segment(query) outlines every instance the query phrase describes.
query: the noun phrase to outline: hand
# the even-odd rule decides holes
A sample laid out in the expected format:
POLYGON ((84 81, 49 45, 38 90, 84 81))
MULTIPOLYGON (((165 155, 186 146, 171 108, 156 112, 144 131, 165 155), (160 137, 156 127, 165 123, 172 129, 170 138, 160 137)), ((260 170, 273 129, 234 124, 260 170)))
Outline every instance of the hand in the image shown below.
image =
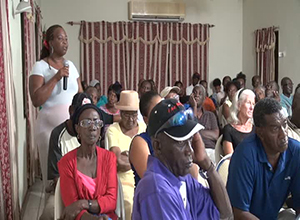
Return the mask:
POLYGON ((121 152, 121 155, 126 156, 128 157, 129 155, 129 151, 125 150, 126 151, 121 152))
POLYGON ((211 163, 211 161, 207 155, 205 150, 205 146, 199 133, 198 131, 193 137, 192 142, 192 147, 194 151, 193 159, 196 164, 204 170, 206 170, 210 167, 211 163))
POLYGON ((195 97, 194 99, 194 94, 192 93, 189 98, 189 103, 193 109, 195 107, 197 103, 196 102, 195 97))
POLYGON ((278 102, 282 101, 280 100, 280 96, 278 92, 278 91, 273 91, 274 99, 278 101, 278 102))
POLYGON ((79 213, 83 210, 83 206, 82 204, 84 200, 79 200, 66 207, 65 208, 61 217, 61 219, 68 220, 74 220, 79 213))
POLYGON ((69 75, 69 67, 67 66, 65 66, 60 69, 58 71, 55 76, 57 76, 55 77, 59 80, 58 81, 63 77, 68 77, 69 75))

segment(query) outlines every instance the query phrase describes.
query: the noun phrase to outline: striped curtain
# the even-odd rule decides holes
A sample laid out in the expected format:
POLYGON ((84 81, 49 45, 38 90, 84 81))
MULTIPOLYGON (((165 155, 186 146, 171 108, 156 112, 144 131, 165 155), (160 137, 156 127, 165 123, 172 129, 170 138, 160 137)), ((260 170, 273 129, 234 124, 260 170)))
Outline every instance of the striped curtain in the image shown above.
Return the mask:
POLYGON ((122 84, 124 89, 130 89, 137 90, 138 82, 142 79, 153 79, 159 91, 169 85, 173 85, 176 80, 181 80, 186 86, 190 84, 190 78, 194 72, 199 72, 203 79, 207 79, 208 73, 208 53, 209 31, 209 25, 178 23, 131 22, 87 22, 83 21, 81 24, 80 36, 81 48, 81 79, 89 82, 93 79, 98 79, 101 84, 102 94, 106 94, 109 85, 118 80, 122 84))
POLYGON ((41 49, 42 39, 41 13, 39 8, 35 6, 33 0, 30 1, 32 8, 32 12, 22 14, 23 18, 23 50, 24 68, 23 66, 24 74, 24 79, 25 107, 26 129, 26 139, 27 147, 26 151, 27 155, 27 170, 28 186, 30 186, 34 183, 38 170, 38 156, 37 149, 34 138, 34 125, 37 115, 37 109, 34 107, 30 98, 29 89, 29 76, 34 64, 39 57, 37 57, 37 53, 39 54, 41 49), (36 33, 35 24, 37 24, 37 29, 38 33, 36 33))
POLYGON ((5 220, 20 219, 18 176, 18 150, 18 142, 17 137, 18 132, 15 119, 17 118, 16 109, 17 106, 15 98, 15 93, 13 81, 13 69, 11 55, 11 45, 9 31, 8 4, 8 0, 1 0, 0 3, 0 104, 0 178, 0 219, 5 220))
POLYGON ((268 28, 260 29, 255 31, 256 43, 256 75, 259 75, 264 86, 267 82, 275 80, 275 53, 274 55, 276 39, 275 31, 275 27, 270 27, 268 28))

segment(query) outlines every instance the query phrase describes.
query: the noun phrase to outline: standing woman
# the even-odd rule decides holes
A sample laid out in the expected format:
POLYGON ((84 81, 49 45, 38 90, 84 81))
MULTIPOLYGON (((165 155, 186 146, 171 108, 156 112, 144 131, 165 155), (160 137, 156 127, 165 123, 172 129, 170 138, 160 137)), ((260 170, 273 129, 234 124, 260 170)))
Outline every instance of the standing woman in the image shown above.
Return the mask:
POLYGON ((73 96, 78 92, 82 92, 81 83, 77 69, 71 61, 66 61, 64 57, 68 48, 68 41, 66 31, 59 25, 53 25, 47 30, 45 39, 41 53, 41 59, 34 66, 29 81, 29 89, 32 102, 35 107, 41 107, 35 126, 35 137, 38 147, 44 186, 46 186, 48 149, 50 135, 52 130, 58 125, 67 119, 69 114, 68 109, 72 101, 73 96), (64 91, 63 84, 63 78, 67 77, 67 89, 64 91))

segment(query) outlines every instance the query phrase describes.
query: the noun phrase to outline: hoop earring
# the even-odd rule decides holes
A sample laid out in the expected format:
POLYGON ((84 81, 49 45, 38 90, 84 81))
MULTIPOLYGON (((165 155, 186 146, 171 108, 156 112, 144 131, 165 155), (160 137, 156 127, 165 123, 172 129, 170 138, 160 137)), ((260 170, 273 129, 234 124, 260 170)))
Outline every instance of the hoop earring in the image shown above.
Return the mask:
POLYGON ((53 54, 53 50, 54 50, 52 45, 51 47, 50 45, 50 54, 53 54))
POLYGON ((81 135, 77 134, 77 139, 80 140, 80 136, 81 135))

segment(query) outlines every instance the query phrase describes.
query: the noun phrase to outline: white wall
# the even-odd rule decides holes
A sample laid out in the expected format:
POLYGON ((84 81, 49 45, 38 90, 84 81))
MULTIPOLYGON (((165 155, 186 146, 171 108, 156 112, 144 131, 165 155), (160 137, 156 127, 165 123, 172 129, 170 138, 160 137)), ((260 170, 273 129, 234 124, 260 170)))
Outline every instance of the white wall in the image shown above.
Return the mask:
MULTIPOLYGON (((254 31, 257 29, 273 26, 279 26, 279 51, 285 51, 287 56, 279 59, 279 82, 285 76, 290 77, 295 84, 300 83, 299 77, 300 63, 300 30, 299 26, 300 16, 300 0, 294 0, 285 1, 279 0, 265 0, 261 1, 257 0, 244 0, 243 11, 243 70, 248 76, 252 77, 255 73, 255 53, 254 49, 255 45, 254 36, 254 31)), ((251 83, 249 79, 248 87, 251 83)))
POLYGON ((16 15, 14 19, 12 13, 12 8, 16 8, 18 2, 16 1, 14 2, 14 6, 12 1, 8 1, 9 3, 9 17, 10 33, 10 37, 12 53, 13 75, 14 85, 16 97, 17 108, 17 116, 16 120, 18 133, 17 132, 18 138, 17 146, 18 162, 19 193, 19 203, 21 207, 24 200, 27 189, 27 175, 26 146, 26 122, 24 116, 23 90, 23 82, 22 63, 21 26, 20 15, 16 15))
MULTIPOLYGON (((233 76, 237 73, 242 70, 242 16, 242 8, 243 10, 242 0, 186 0, 186 17, 185 22, 198 23, 207 23, 216 25, 211 30, 210 53, 209 61, 210 81, 217 77, 221 78, 225 75, 233 76)), ((127 0, 112 0, 108 1, 100 0, 63 0, 41 0, 41 6, 43 18, 43 23, 47 28, 53 24, 61 24, 65 29, 69 38, 69 49, 66 57, 74 62, 79 69, 79 42, 78 38, 79 32, 79 26, 70 26, 65 23, 69 21, 78 21, 82 20, 93 21, 119 21, 128 20, 127 7, 127 0)))

